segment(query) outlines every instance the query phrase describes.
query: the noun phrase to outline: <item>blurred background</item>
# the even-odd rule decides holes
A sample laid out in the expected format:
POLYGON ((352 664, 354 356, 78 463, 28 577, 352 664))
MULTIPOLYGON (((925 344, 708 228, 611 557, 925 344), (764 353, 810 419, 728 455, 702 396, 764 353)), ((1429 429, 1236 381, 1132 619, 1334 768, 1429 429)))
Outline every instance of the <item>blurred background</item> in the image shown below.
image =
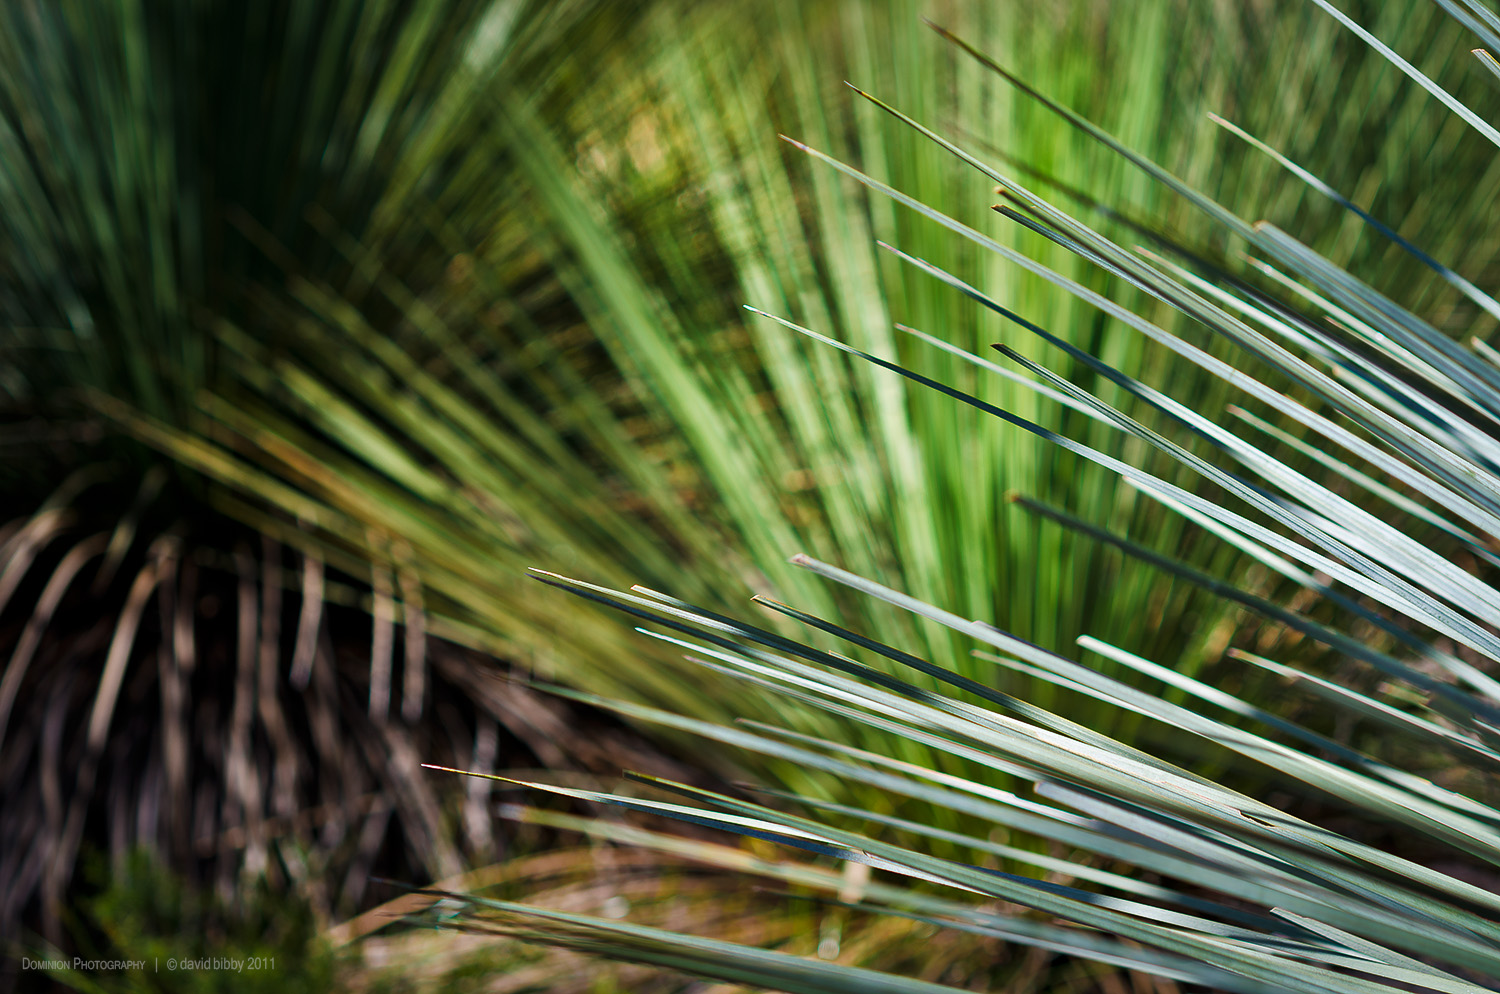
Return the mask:
MULTIPOLYGON (((1218 113, 1298 162, 1481 287, 1500 278, 1500 168, 1479 136, 1305 0, 709 3, 497 0, 15 3, 0 6, 0 828, 1 987, 52 982, 16 961, 53 950, 102 956, 276 955, 273 974, 75 977, 100 989, 294 989, 681 990, 684 978, 401 926, 398 881, 472 889, 818 954, 987 990, 1131 990, 1115 973, 972 937, 931 943, 919 926, 870 925, 774 898, 667 857, 599 845, 496 802, 514 796, 419 763, 609 785, 624 767, 708 784, 751 778, 928 821, 941 815, 766 760, 757 766, 537 691, 540 680, 716 719, 775 716, 795 729, 930 762, 924 747, 719 687, 611 614, 528 579, 528 566, 617 587, 639 584, 759 623, 751 594, 767 594, 1127 738, 1138 730, 1086 701, 991 670, 948 632, 837 593, 784 561, 802 551, 1064 653, 1083 632, 1184 670, 1252 682, 1218 664, 1226 648, 1263 639, 1229 606, 1009 501, 1021 493, 1272 596, 1273 578, 1242 570, 1230 548, 1066 451, 746 313, 748 303, 936 378, 1172 480, 1185 473, 1167 458, 1008 378, 979 371, 897 323, 991 359, 1001 341, 1116 401, 1106 385, 875 244, 878 238, 973 282, 1026 318, 1202 411, 1223 411, 1228 388, 1041 280, 807 158, 778 133, 833 155, 1230 359, 1229 349, 995 210, 994 184, 853 94, 853 81, 1105 232, 1235 268, 1237 248, 1193 209, 925 28, 928 17, 1249 220, 1268 218, 1439 326, 1490 335, 1493 318, 1206 114, 1218 113)), ((1425 0, 1345 3, 1344 8, 1461 99, 1486 107, 1495 90, 1461 29, 1425 0)))

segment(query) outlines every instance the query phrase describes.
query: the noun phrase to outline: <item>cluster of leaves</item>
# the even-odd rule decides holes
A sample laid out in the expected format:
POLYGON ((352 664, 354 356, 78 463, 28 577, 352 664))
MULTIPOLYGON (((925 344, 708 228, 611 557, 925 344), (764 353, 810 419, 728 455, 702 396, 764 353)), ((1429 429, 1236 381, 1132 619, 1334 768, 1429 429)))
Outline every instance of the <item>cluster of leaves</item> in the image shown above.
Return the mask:
MULTIPOLYGON (((950 40, 1202 211, 1229 239, 1217 266, 1161 237, 1153 248, 1129 249, 1041 197, 979 155, 868 94, 859 94, 1001 187, 1007 217, 1197 323, 1200 331, 1174 333, 883 181, 796 141, 814 159, 972 243, 1045 278, 1242 393, 1238 429, 1054 335, 988 291, 913 253, 891 246, 893 256, 1041 339, 1132 400, 1135 415, 1008 345, 995 348, 1090 418, 1171 458, 1200 478, 1191 489, 893 360, 776 317, 773 322, 1024 430, 1109 471, 1135 491, 1194 522, 1303 592, 1300 605, 1277 603, 1032 500, 1028 505, 1323 646, 1346 667, 1339 682, 1242 650, 1232 658, 1320 702, 1315 728, 1097 637, 1077 639, 1094 663, 1087 666, 1006 631, 801 554, 790 561, 811 574, 951 630, 995 668, 985 680, 760 595, 761 606, 841 642, 845 655, 638 585, 627 592, 540 572, 543 582, 628 613, 644 634, 687 651, 686 662, 873 729, 888 747, 876 751, 756 719, 730 724, 558 688, 555 692, 958 815, 963 831, 763 786, 730 795, 636 773, 629 778, 678 799, 525 783, 535 790, 767 840, 806 854, 868 866, 909 883, 850 881, 816 861, 759 862, 751 871, 837 905, 1102 961, 1172 981, 1237 992, 1483 991, 1500 977, 1500 815, 1492 777, 1500 758, 1500 592, 1492 583, 1500 525, 1500 358, 1482 340, 1463 345, 1272 223, 1242 217, 1009 74, 952 34, 950 40), (998 690, 1000 672, 1052 684, 1171 730, 1163 757, 1062 713, 998 690), (994 841, 993 828, 1019 831, 1059 846, 1062 858, 994 841), (1203 329, 1238 349, 1235 365, 1193 342, 1203 329), (1273 804, 1232 784, 1274 783, 1291 803, 1273 804), (1339 812, 1347 830, 1303 816, 1316 802, 1339 812), (910 762, 904 744, 919 743, 945 762, 910 762), (1046 878, 996 868, 994 858, 1051 872, 1046 878), (1297 468, 1298 454, 1330 471, 1322 481, 1297 468), (1222 776, 1201 776, 1204 753, 1225 764, 1222 776), (1358 723, 1379 730, 1355 745, 1348 731, 1358 723)), ((446 895, 465 902, 463 928, 499 932, 736 982, 792 991, 933 991, 953 988, 775 952, 476 896, 446 895)), ((1487 322, 1500 315, 1498 302, 1299 166, 1280 161, 1431 270, 1487 322)), ((1325 0, 1313 0, 1497 148, 1500 133, 1325 0)), ((1479 3, 1441 5, 1492 48, 1500 48, 1500 22, 1479 3)), ((689 851, 666 835, 643 839, 615 820, 580 826, 599 836, 689 851)), ((981 368, 992 363, 949 346, 981 368)))
MULTIPOLYGON (((1019 488, 1221 574, 1242 556, 1070 451, 1058 456, 978 409, 899 389, 892 377, 736 311, 745 299, 926 371, 1181 486, 1194 471, 1025 371, 968 362, 989 335, 982 311, 872 241, 879 238, 996 294, 1073 345, 1214 411, 1231 388, 1112 326, 1049 282, 764 138, 778 130, 798 135, 956 215, 992 185, 943 151, 887 129, 873 104, 830 112, 825 95, 843 74, 915 99, 914 112, 987 141, 986 152, 1084 204, 1113 204, 1103 230, 1128 230, 1131 214, 1220 250, 1216 226, 981 68, 912 31, 922 3, 763 5, 409 2, 203 4, 117 3, 95 15, 33 2, 0 10, 0 339, 7 515, 20 515, 0 538, 6 667, 0 679, 1 930, 39 903, 55 924, 79 850, 155 842, 183 869, 223 881, 264 866, 308 888, 321 915, 358 905, 371 861, 398 825, 408 872, 439 878, 496 850, 479 790, 441 795, 407 760, 510 765, 506 728, 547 766, 571 761, 556 732, 575 717, 490 677, 458 641, 571 684, 709 719, 748 715, 863 748, 886 748, 886 732, 690 668, 584 604, 564 609, 520 575, 539 561, 619 586, 639 580, 724 611, 731 589, 775 590, 812 610, 987 680, 952 630, 844 595, 776 561, 797 546, 1057 649, 1085 630, 1155 659, 1202 658, 1230 638, 1225 609, 1191 583, 1172 582, 1003 496, 1019 488), (175 462, 164 484, 115 433, 121 427, 175 462), (102 453, 115 461, 54 490, 64 470, 102 453), (350 639, 325 603, 365 609, 350 639), (223 517, 190 522, 204 493, 223 517)), ((1213 124, 1168 128, 1210 103, 1281 147, 1313 148, 1317 169, 1403 217, 1402 233, 1457 264, 1485 251, 1493 224, 1437 209, 1432 184, 1472 176, 1474 200, 1495 202, 1500 173, 1476 169, 1417 87, 1398 90, 1324 18, 1281 0, 1261 19, 1210 5, 1117 0, 1035 12, 1010 4, 955 12, 963 32, 1231 206, 1267 203, 1336 263, 1380 265, 1401 284, 1400 302, 1462 325, 1473 308, 1448 280, 1376 245, 1268 157, 1224 155, 1241 141, 1213 124), (1340 111, 1350 86, 1396 100, 1397 129, 1340 111), (1269 53, 1261 74, 1237 70, 1245 50, 1269 53), (1279 94, 1298 94, 1302 113, 1277 113, 1279 94)), ((1184 324, 1153 296, 1027 228, 985 215, 987 236, 1170 330, 1184 324)), ((1382 35, 1419 37, 1437 67, 1464 52, 1464 34, 1417 0, 1371 12, 1382 35)), ((742 761, 781 786, 847 802, 874 792, 773 757, 742 761)), ((1126 737, 1136 724, 1093 699, 1024 676, 1030 699, 1126 737)), ((903 761, 965 768, 911 737, 903 761)), ((1096 375, 1071 354, 1054 368, 1070 380, 1096 375)), ((959 830, 962 817, 928 806, 919 818, 959 830)), ((614 744, 577 743, 595 770, 614 744)), ((1100 397, 1117 403, 1126 388, 1098 379, 1100 397)))

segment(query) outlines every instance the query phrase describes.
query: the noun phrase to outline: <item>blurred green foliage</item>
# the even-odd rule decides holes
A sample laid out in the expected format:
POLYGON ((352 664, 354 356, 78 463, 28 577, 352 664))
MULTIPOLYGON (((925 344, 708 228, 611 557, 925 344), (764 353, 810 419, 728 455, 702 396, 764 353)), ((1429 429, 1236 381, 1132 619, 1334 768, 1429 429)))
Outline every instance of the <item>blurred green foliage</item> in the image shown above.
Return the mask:
MULTIPOLYGON (((143 963, 142 969, 120 970, 49 971, 56 980, 83 992, 108 992, 319 992, 332 989, 338 962, 336 953, 320 938, 311 906, 298 895, 272 892, 263 879, 238 888, 228 902, 176 876, 149 850, 137 849, 117 863, 97 857, 85 858, 85 877, 96 895, 80 902, 72 929, 81 959, 143 963)), ((38 950, 33 959, 52 959, 52 955, 38 950)))

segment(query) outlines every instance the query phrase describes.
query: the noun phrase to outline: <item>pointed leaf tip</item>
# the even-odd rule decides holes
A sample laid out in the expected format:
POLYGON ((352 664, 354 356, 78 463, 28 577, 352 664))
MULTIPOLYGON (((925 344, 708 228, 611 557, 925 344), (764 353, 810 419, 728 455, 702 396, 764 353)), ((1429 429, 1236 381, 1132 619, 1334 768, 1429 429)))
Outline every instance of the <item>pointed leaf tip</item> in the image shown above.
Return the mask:
POLYGON ((459 774, 472 777, 492 780, 505 783, 531 787, 537 787, 542 786, 527 781, 523 781, 494 774, 471 771, 422 762, 421 767, 434 770, 459 774))

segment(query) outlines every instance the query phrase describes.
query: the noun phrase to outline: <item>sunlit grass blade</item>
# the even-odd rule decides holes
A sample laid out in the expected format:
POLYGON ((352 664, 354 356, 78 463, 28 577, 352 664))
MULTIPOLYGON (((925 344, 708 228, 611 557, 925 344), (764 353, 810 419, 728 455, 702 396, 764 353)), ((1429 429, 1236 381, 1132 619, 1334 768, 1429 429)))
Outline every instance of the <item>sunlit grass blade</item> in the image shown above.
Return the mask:
POLYGON ((1344 27, 1382 55, 1386 59, 1491 142, 1500 148, 1500 132, 1485 121, 1432 80, 1417 69, 1327 0, 1310 0, 1336 20, 1344 27))

